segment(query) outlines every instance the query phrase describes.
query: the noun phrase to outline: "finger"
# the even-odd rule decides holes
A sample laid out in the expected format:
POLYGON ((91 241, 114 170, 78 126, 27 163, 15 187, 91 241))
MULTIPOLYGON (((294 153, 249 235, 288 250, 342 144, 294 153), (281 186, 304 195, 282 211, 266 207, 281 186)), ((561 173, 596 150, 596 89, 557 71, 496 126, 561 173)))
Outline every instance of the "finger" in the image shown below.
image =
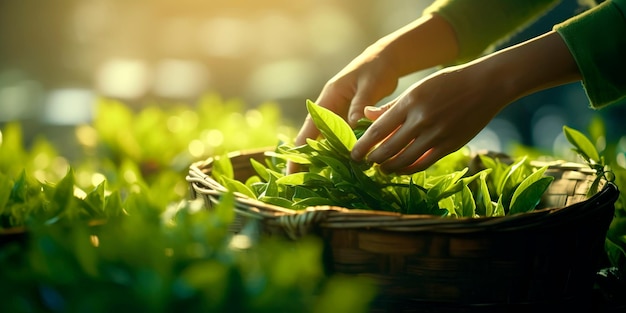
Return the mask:
POLYGON ((366 107, 372 107, 385 96, 379 93, 381 93, 380 87, 375 85, 370 80, 366 80, 359 83, 355 94, 352 99, 348 113, 348 122, 353 128, 359 120, 364 117, 364 111, 366 107))
MULTIPOLYGON (((307 115, 303 124, 299 132, 296 137, 295 142, 295 146, 305 145, 307 138, 317 138, 320 134, 319 130, 315 125, 310 115, 307 115)), ((300 171, 299 165, 290 161, 287 161, 287 165, 286 172, 288 174, 295 173, 300 171)))
MULTIPOLYGON (((405 123, 399 127, 370 152, 367 157, 368 161, 380 164, 392 162, 390 164, 398 163, 397 157, 401 157, 404 156, 404 150, 413 146, 411 144, 415 139, 415 132, 405 123)), ((414 160, 407 162, 399 163, 405 166, 411 164, 414 160)))
POLYGON ((373 148, 375 146, 380 143, 396 130, 398 126, 403 124, 405 120, 405 115, 398 110, 390 109, 386 111, 376 120, 372 124, 365 132, 362 137, 358 140, 352 150, 351 155, 354 160, 361 161, 373 148))
POLYGON ((431 152, 428 152, 434 147, 438 147, 445 142, 445 139, 437 135, 439 133, 431 129, 429 131, 425 131, 421 128, 416 127, 412 129, 414 140, 401 151, 381 164, 381 171, 389 173, 403 173, 414 168, 420 159, 431 152))
POLYGON ((318 129, 315 125, 310 115, 308 113, 304 122, 296 137, 295 141, 295 145, 297 146, 305 144, 308 138, 317 138, 320 133, 318 129))
POLYGON ((453 151, 451 150, 440 147, 433 147, 427 151, 418 159, 411 165, 401 169, 396 172, 399 174, 410 174, 425 170, 431 166, 439 160, 453 151))
POLYGON ((390 107, 389 105, 384 105, 379 107, 375 106, 368 106, 364 108, 364 116, 369 119, 374 121, 378 119, 381 115, 387 111, 390 107))

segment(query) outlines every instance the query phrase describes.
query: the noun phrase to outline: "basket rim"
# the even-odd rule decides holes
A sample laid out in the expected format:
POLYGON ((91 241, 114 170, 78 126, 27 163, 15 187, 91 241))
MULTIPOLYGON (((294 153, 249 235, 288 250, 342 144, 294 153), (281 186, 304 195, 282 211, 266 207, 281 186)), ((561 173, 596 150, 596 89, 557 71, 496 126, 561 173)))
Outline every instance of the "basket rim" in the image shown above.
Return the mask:
MULTIPOLYGON (((235 211, 241 215, 305 232, 314 225, 324 228, 374 228, 383 230, 404 231, 427 231, 452 233, 457 232, 466 232, 489 230, 512 230, 537 226, 546 225, 546 219, 567 214, 574 215, 593 214, 595 210, 586 210, 590 204, 600 205, 607 202, 611 208, 619 193, 617 186, 610 182, 605 182, 603 188, 594 195, 580 202, 571 205, 560 207, 548 207, 517 214, 494 217, 465 217, 447 218, 433 215, 419 214, 407 214, 385 211, 350 209, 337 206, 313 206, 303 210, 294 210, 263 202, 234 191, 235 201, 235 211)), ((190 186, 191 198, 195 199, 202 194, 209 207, 218 202, 220 197, 229 191, 202 170, 209 168, 216 157, 211 157, 191 164, 186 179, 190 186)), ((562 161, 531 161, 534 166, 546 166, 550 169, 572 170, 588 174, 596 173, 584 164, 562 161)), ((273 148, 259 148, 231 152, 225 156, 234 157, 264 153, 273 148)))

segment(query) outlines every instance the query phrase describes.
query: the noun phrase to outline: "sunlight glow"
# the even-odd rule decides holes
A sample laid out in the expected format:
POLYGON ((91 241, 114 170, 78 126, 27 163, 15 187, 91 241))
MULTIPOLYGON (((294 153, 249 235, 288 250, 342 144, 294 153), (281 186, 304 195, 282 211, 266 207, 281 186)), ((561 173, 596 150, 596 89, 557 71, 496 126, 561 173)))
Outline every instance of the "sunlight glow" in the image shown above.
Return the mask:
POLYGON ((59 89, 51 91, 47 98, 43 117, 45 122, 58 125, 74 125, 84 123, 91 120, 93 113, 93 109, 94 95, 89 89, 77 89, 69 88, 67 89, 59 89))
POLYGON ((147 92, 149 84, 150 70, 145 61, 132 59, 111 59, 100 66, 96 73, 96 90, 106 96, 117 97, 124 99, 135 99, 140 97, 147 92))
POLYGON ((194 98, 199 96, 207 88, 208 80, 208 72, 201 63, 194 61, 170 59, 166 59, 159 62, 156 67, 155 72, 155 79, 154 88, 155 94, 165 97, 174 98, 194 98))
POLYGON ((225 57, 229 58, 241 56, 246 53, 252 48, 249 44, 249 38, 245 38, 251 33, 252 28, 244 19, 225 17, 215 17, 208 20, 201 26, 198 39, 201 45, 202 50, 209 56, 218 57, 225 57))

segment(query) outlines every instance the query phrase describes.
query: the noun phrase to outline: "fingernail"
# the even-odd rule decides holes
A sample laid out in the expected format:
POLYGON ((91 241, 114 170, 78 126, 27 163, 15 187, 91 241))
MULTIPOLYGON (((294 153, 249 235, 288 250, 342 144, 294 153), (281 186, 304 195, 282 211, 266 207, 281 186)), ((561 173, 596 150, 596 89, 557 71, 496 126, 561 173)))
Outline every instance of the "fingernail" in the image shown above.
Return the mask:
POLYGON ((382 110, 380 107, 374 106, 369 106, 365 107, 365 110, 372 112, 378 112, 382 110))

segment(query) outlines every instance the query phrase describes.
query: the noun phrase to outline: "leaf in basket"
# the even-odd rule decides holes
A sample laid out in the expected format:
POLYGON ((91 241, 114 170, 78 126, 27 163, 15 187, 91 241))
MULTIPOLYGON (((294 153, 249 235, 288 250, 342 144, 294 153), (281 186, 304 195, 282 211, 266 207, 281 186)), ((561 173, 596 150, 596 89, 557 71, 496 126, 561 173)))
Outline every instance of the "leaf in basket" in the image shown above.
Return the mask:
POLYGON ((290 161, 294 163, 305 165, 310 163, 309 157, 304 154, 295 152, 296 151, 288 151, 283 153, 265 152, 266 156, 282 159, 286 161, 290 161))
POLYGON ((334 173, 338 174, 340 178, 345 179, 351 179, 351 174, 349 169, 345 164, 338 160, 338 159, 322 155, 320 155, 316 157, 316 159, 322 162, 331 168, 333 173, 334 173))
POLYGON ((493 215, 494 211, 494 208, 491 201, 490 194, 487 184, 486 179, 488 172, 486 171, 481 171, 479 178, 477 182, 478 188, 477 186, 475 194, 476 206, 476 214, 480 216, 485 216, 489 217, 493 215))
POLYGON ((356 136, 351 128, 340 116, 329 110, 323 107, 318 105, 307 99, 307 109, 313 121, 320 132, 327 140, 332 147, 343 155, 348 155, 356 142, 356 136))
POLYGON ((271 174, 268 181, 266 184, 265 190, 259 195, 259 199, 266 197, 278 197, 279 195, 279 189, 278 185, 276 181, 279 178, 277 178, 272 175, 271 174))
POLYGON ((356 138, 359 139, 372 124, 374 122, 371 120, 366 118, 362 118, 358 120, 356 125, 353 131, 354 131, 356 138))
POLYGON ((224 177, 232 179, 234 178, 234 172, 231 160, 227 155, 221 155, 213 159, 212 170, 212 175, 218 182, 220 177, 224 177))
MULTIPOLYGON (((254 175, 245 180, 245 184, 247 187, 254 191, 255 191, 255 187, 253 187, 257 184, 263 184, 263 183, 262 179, 258 176, 256 175, 254 175)), ((255 193, 256 195, 256 192, 255 193)))
POLYGON ((493 217, 504 216, 506 215, 506 212, 503 203, 502 205, 502 200, 503 196, 501 194, 496 204, 495 209, 492 215, 493 217))
POLYGON ((442 209, 446 210, 448 216, 457 217, 458 217, 457 213, 456 212, 454 200, 453 201, 452 197, 448 197, 438 201, 437 206, 442 209))
POLYGON ((497 183, 497 188, 496 190, 497 194, 502 194, 507 192, 506 188, 510 190, 515 188, 517 184, 521 181, 520 177, 524 175, 523 166, 526 162, 527 158, 524 156, 516 162, 508 166, 505 171, 504 174, 497 183))
POLYGON ((327 178, 318 174, 309 172, 298 172, 291 174, 287 175, 280 178, 276 181, 277 184, 292 185, 292 186, 303 185, 309 185, 312 181, 314 184, 321 182, 325 183, 332 184, 327 178))
POLYGON ((461 171, 454 172, 443 176, 441 180, 428 190, 427 194, 429 198, 439 200, 449 197, 454 194, 462 190, 464 184, 461 178, 468 170, 468 168, 466 168, 461 171))
POLYGON ((426 199, 426 193, 415 184, 414 183, 412 177, 409 182, 408 191, 408 198, 405 205, 406 209, 406 214, 416 214, 420 213, 420 209, 421 209, 427 206, 426 199))
POLYGON ((332 205, 334 204, 330 199, 321 197, 311 197, 309 198, 308 198, 293 202, 292 207, 295 209, 305 209, 308 207, 317 206, 328 205, 332 205))
POLYGON ((294 202, 309 198, 318 197, 320 197, 320 195, 314 191, 306 187, 302 186, 294 186, 294 190, 293 194, 292 199, 294 202))
POLYGON ((563 131, 566 138, 575 148, 573 149, 588 163, 599 163, 600 161, 599 153, 591 141, 583 134, 579 131, 569 127, 563 125, 563 131))
POLYGON ((228 190, 231 192, 237 192, 242 194, 253 199, 257 198, 256 194, 245 184, 237 180, 222 176, 220 180, 220 181, 224 186, 228 190))
POLYGON ((269 173, 269 169, 266 167, 261 163, 252 158, 250 160, 251 165, 259 177, 264 181, 268 181, 269 179, 270 174, 269 173))
POLYGON ((500 192, 498 192, 502 197, 502 204, 506 213, 509 211, 510 205, 513 195, 513 194, 519 185, 531 172, 531 167, 528 165, 526 156, 523 156, 518 162, 514 163, 507 167, 501 179, 503 180, 499 182, 499 188, 500 192))
POLYGON ((287 199, 282 197, 265 196, 258 199, 262 201, 262 202, 278 206, 285 208, 293 208, 293 202, 287 199))
POLYGON ((470 189, 467 185, 463 185, 463 187, 461 191, 455 194, 455 198, 456 210, 457 214, 461 217, 475 217, 476 213, 476 204, 474 198, 470 189))
POLYGON ((539 202, 542 196, 550 184, 555 178, 551 176, 543 176, 548 166, 546 166, 539 169, 525 179, 516 189, 511 200, 509 214, 514 214, 527 212, 533 210, 539 202))

